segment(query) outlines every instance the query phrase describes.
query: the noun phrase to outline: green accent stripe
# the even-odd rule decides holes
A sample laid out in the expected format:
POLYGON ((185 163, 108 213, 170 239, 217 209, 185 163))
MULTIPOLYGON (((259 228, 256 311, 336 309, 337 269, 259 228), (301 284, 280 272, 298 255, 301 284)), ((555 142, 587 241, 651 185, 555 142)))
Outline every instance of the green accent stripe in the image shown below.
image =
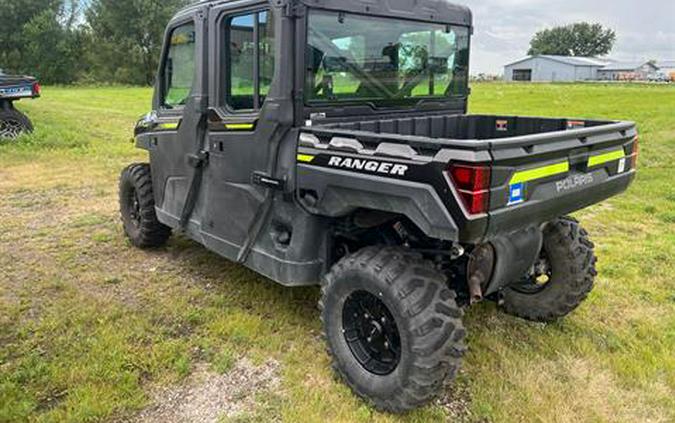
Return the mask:
POLYGON ((157 126, 158 129, 165 130, 177 130, 180 124, 180 122, 172 122, 174 123, 168 122, 170 123, 159 123, 157 126))
POLYGON ((620 149, 621 150, 616 150, 611 152, 590 157, 588 162, 588 166, 592 167, 604 164, 610 162, 622 159, 626 157, 624 150, 620 149))
POLYGON ((300 162, 306 163, 310 163, 314 160, 315 156, 311 155, 302 154, 298 154, 297 159, 300 162))
POLYGON ((226 129, 229 130, 235 130, 233 131, 240 130, 252 130, 256 124, 252 123, 233 123, 231 124, 225 124, 226 129))
POLYGON ((510 182, 510 185, 527 182, 548 177, 565 173, 569 171, 569 162, 562 162, 547 166, 516 172, 513 176, 510 182))

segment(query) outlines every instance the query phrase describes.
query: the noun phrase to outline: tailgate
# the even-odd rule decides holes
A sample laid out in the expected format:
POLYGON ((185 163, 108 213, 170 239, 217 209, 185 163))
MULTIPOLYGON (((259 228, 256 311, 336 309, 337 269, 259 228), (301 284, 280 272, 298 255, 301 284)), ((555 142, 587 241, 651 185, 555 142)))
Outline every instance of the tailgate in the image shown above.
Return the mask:
MULTIPOLYGON (((489 218, 487 238, 524 227, 524 222, 539 224, 597 203, 626 190, 634 178, 637 153, 637 129, 633 122, 617 122, 598 126, 495 140, 491 142, 490 150, 493 160, 489 218)), ((580 127, 584 121, 578 121, 580 127)))

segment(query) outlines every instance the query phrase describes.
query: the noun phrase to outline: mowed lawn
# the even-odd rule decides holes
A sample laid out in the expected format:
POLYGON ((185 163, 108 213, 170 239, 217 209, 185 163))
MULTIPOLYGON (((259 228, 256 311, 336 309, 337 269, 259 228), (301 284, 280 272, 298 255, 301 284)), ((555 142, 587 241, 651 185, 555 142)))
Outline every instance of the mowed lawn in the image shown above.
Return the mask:
POLYGON ((273 370, 265 382, 249 389, 243 377, 237 396, 222 396, 240 407, 220 414, 220 421, 354 422, 434 421, 557 422, 673 422, 675 413, 675 86, 478 84, 473 87, 471 112, 637 120, 641 135, 640 176, 628 193, 577 214, 596 242, 600 273, 595 291, 581 309, 557 324, 534 324, 507 316, 487 302, 472 309, 466 315, 470 349, 458 380, 437 404, 401 417, 374 412, 333 377, 320 335, 317 288, 287 289, 211 253, 183 237, 175 235, 165 249, 147 252, 136 250, 124 239, 117 211, 117 178, 123 166, 147 158, 130 143, 134 121, 149 108, 151 90, 139 88, 45 88, 43 98, 18 105, 34 119, 37 131, 14 144, 0 145, 0 421, 124 421, 143 418, 165 398, 157 393, 194 384, 197 373, 225 380, 244 363, 273 370))

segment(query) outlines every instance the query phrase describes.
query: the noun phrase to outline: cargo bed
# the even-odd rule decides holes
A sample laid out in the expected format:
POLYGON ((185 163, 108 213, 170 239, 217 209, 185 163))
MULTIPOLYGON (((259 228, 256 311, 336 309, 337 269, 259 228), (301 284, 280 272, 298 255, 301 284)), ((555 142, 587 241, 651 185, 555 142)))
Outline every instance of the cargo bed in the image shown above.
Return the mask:
POLYGON ((447 141, 456 140, 489 141, 508 138, 547 134, 554 132, 594 128, 599 131, 624 129, 635 125, 631 122, 624 122, 560 118, 552 118, 482 115, 424 115, 398 118, 342 122, 334 122, 321 124, 317 127, 339 131, 352 131, 382 135, 384 137, 395 135, 421 137, 431 140, 447 141))
MULTIPOLYGON (((343 185, 352 189, 361 183, 351 176, 326 178, 330 186, 318 186, 323 179, 317 166, 331 167, 331 155, 353 158, 355 164, 367 157, 409 165, 411 170, 402 179, 432 186, 451 214, 458 233, 442 235, 472 242, 522 228, 525 223, 532 224, 542 223, 602 201, 625 190, 633 179, 637 144, 637 131, 634 122, 534 117, 473 115, 432 115, 365 120, 317 122, 302 129, 303 134, 300 138, 300 155, 317 158, 299 173, 300 185, 321 193, 343 185), (484 167, 490 176, 490 182, 483 194, 490 198, 484 212, 471 212, 472 204, 456 200, 466 195, 449 181, 449 168, 454 165, 484 167)), ((367 187, 371 199, 345 200, 335 204, 335 196, 320 195, 315 211, 331 215, 349 212, 349 207, 377 207, 373 185, 367 187)), ((332 163, 356 172, 368 174, 349 162, 335 159, 332 163)), ((420 215, 429 213, 429 200, 418 205, 420 215)), ((440 236, 431 228, 430 234, 440 236)), ((432 223, 424 222, 428 229, 432 223)))

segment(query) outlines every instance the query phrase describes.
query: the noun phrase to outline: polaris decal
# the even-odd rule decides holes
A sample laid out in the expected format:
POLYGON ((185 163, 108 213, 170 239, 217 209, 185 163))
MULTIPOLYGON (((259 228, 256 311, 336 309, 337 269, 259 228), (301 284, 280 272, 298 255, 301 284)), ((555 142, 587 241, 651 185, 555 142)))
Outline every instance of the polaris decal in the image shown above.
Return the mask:
POLYGON ((572 190, 576 188, 586 186, 594 183, 593 175, 589 174, 584 174, 582 175, 574 175, 556 183, 556 188, 558 193, 572 190))
POLYGON ((328 166, 339 168, 364 171, 374 173, 398 176, 405 176, 410 167, 406 165, 362 159, 359 159, 346 157, 332 156, 328 162, 328 166))

